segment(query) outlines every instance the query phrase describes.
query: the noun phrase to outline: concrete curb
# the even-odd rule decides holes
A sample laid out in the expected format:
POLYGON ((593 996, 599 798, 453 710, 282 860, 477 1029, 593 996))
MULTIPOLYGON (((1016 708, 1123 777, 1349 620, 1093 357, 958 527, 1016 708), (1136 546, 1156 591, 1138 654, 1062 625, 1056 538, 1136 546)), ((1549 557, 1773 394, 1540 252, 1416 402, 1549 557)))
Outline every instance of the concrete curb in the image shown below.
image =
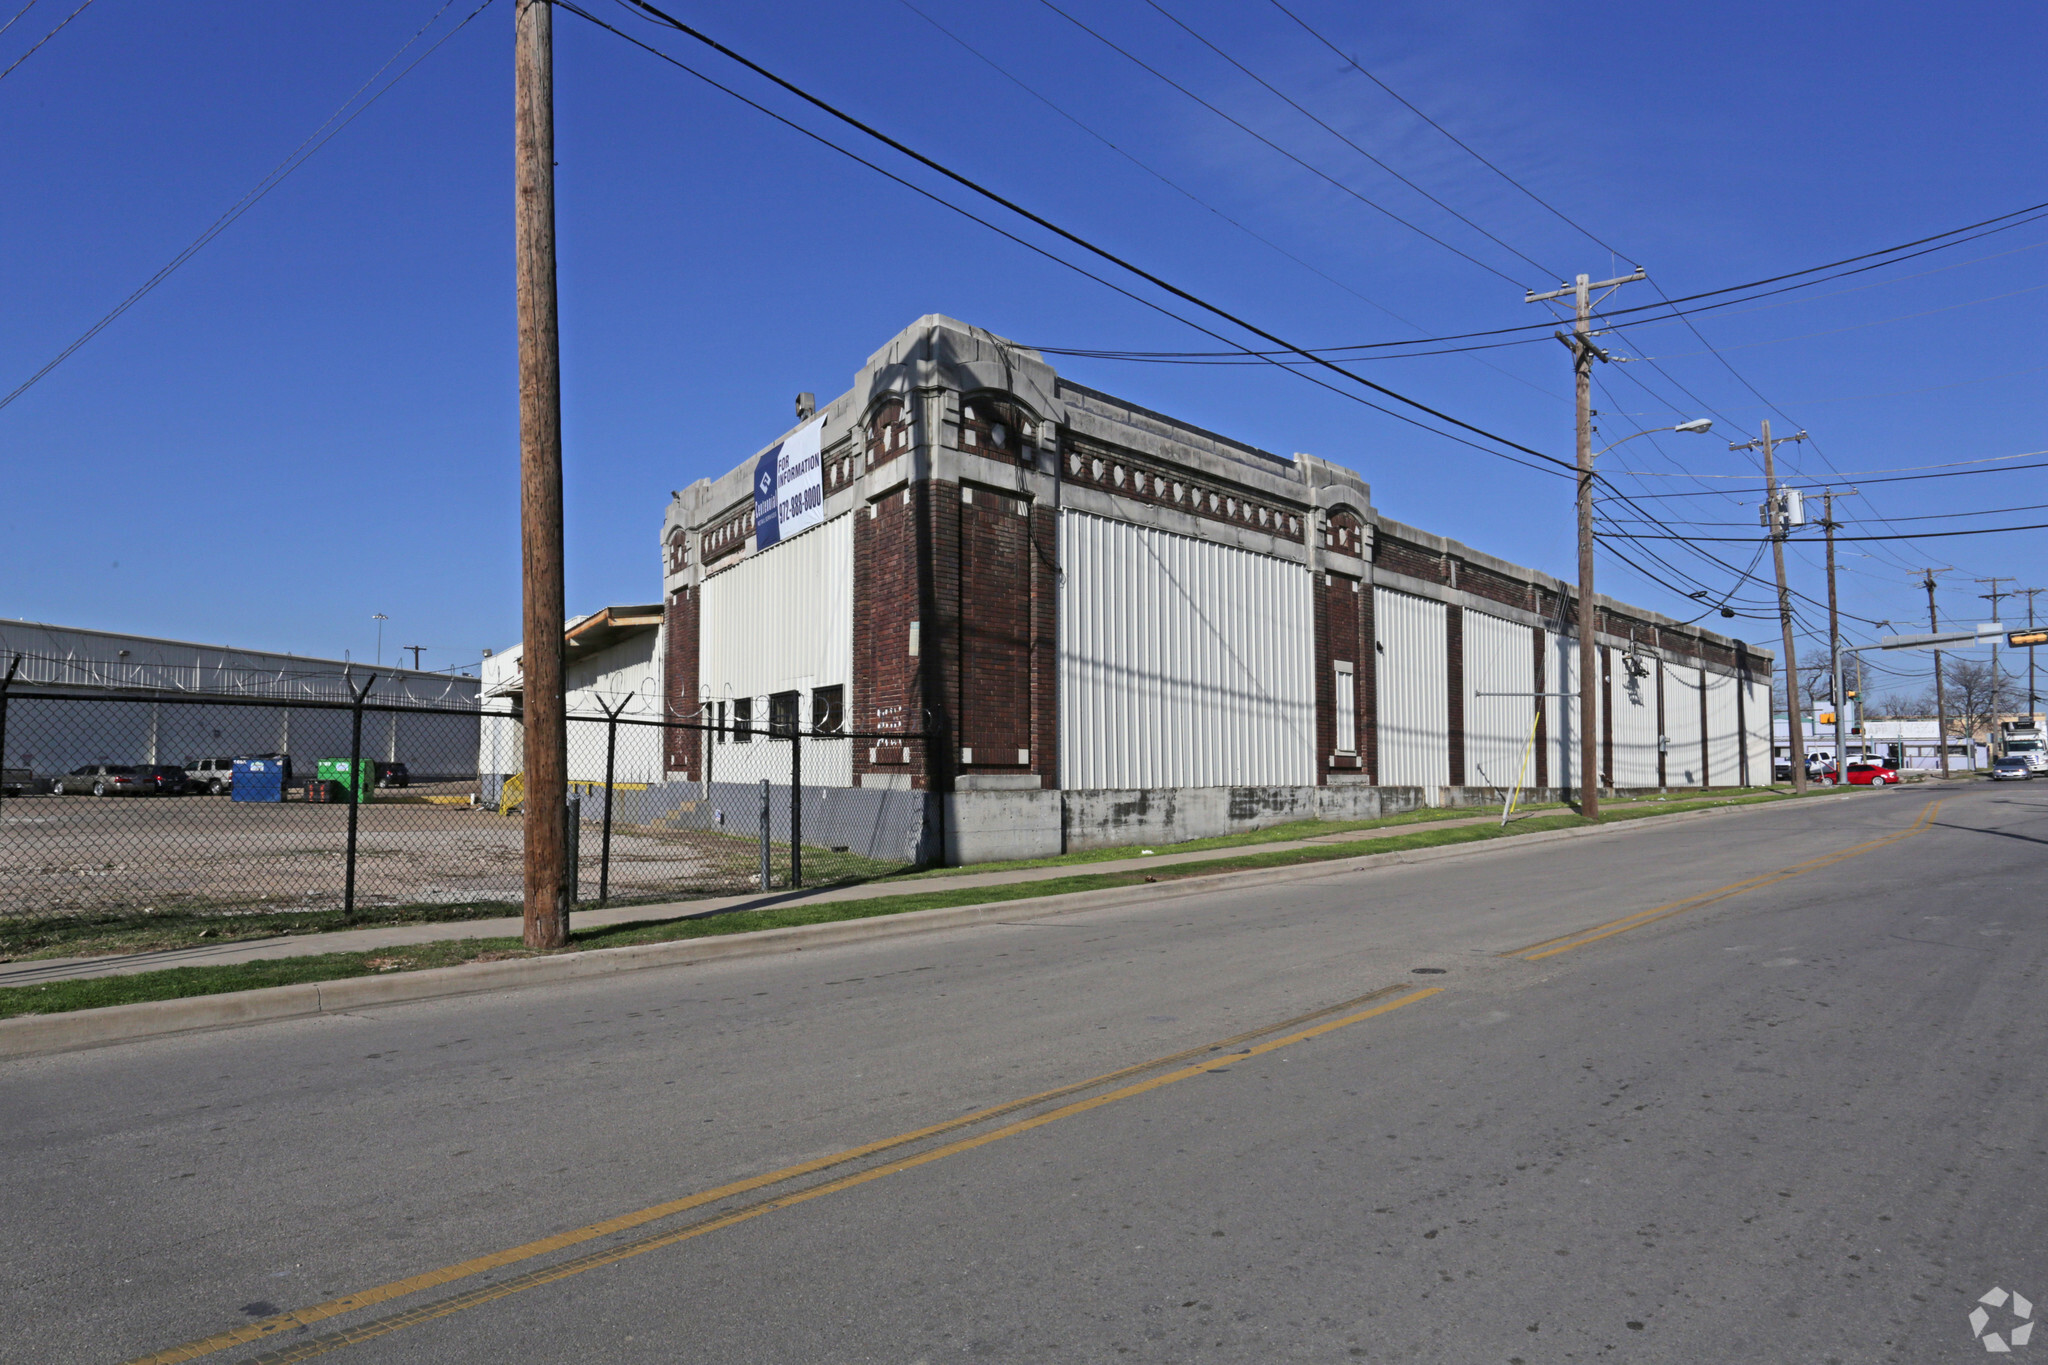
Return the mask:
MULTIPOLYGON (((995 922, 1055 917, 1089 910, 1137 905, 1253 885, 1282 884, 1374 870, 1516 851, 1560 841, 1613 836, 1776 806, 1773 801, 1595 827, 1558 830, 1464 844, 1334 858, 1302 865, 1187 876, 1159 883, 915 911, 724 936, 303 984, 0 1020, 0 1058, 26 1057, 221 1027, 347 1012, 353 1009, 596 978, 648 968, 677 967, 878 940, 995 922)), ((1843 792, 1817 801, 1854 799, 1843 792)))

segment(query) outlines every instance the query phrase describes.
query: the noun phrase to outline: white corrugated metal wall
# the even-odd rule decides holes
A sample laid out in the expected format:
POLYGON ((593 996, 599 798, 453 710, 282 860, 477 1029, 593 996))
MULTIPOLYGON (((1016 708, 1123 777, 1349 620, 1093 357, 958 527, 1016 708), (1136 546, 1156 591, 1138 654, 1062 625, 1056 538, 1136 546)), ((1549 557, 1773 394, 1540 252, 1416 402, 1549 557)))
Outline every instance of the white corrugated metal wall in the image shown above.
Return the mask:
MULTIPOLYGON (((1708 705, 1708 778, 1714 786, 1734 786, 1740 781, 1741 738, 1738 729, 1735 678, 1717 673, 1707 673, 1706 678, 1708 705)), ((1768 761, 1760 771, 1763 779, 1769 780, 1768 761)))
MULTIPOLYGON (((843 514, 706 578, 703 582, 699 669, 703 697, 707 702, 752 697, 756 729, 767 726, 767 696, 779 692, 799 692, 802 722, 808 729, 813 689, 841 685, 851 722, 853 541, 851 514, 843 514)), ((851 749, 845 743, 806 742, 804 757, 805 784, 851 786, 851 749)))
MULTIPOLYGON (((615 708, 624 720, 659 720, 663 716, 661 631, 648 629, 608 648, 594 652, 575 648, 568 649, 567 688, 569 781, 602 783, 606 770, 606 710, 615 708)), ((618 783, 653 783, 663 780, 663 730, 652 726, 624 724, 617 727, 612 764, 613 780, 618 783)))
MULTIPOLYGON (((1771 689, 1767 678, 1739 684, 1743 691, 1744 718, 1748 729, 1749 781, 1755 785, 1768 785, 1773 777, 1771 689)), ((1730 784, 1737 781, 1731 768, 1730 784)))
POLYGON ((1611 775, 1615 786, 1626 788, 1654 787, 1658 785, 1658 734, 1656 661, 1647 655, 1632 656, 1622 648, 1610 649, 1609 698, 1613 706, 1611 775))
POLYGON ((1383 588, 1374 588, 1374 614, 1379 652, 1376 668, 1378 755, 1377 783, 1384 786, 1441 786, 1449 784, 1447 623, 1444 604, 1383 588))
POLYGON ((1669 786, 1697 786, 1702 784, 1702 767, 1700 701, 1701 675, 1697 667, 1667 663, 1663 665, 1665 732, 1668 742, 1666 773, 1669 786))
POLYGON ((1316 781, 1312 591, 1308 570, 1286 561, 1073 511, 1060 514, 1059 691, 1062 786, 1076 790, 1261 785, 1310 785, 1316 781))
POLYGON ((1472 785, 1505 787, 1516 783, 1518 771, 1524 783, 1534 783, 1534 755, 1530 752, 1524 773, 1524 753, 1529 743, 1534 715, 1534 644, 1530 628, 1466 608, 1462 614, 1464 660, 1467 782, 1472 785), (1486 696, 1480 693, 1513 694, 1486 696))
MULTIPOLYGON (((1578 787, 1580 737, 1578 687, 1578 642, 1576 638, 1546 631, 1546 692, 1572 695, 1546 697, 1546 732, 1549 749, 1547 767, 1549 785, 1578 787)), ((1596 689, 1596 727, 1598 694, 1596 689)))

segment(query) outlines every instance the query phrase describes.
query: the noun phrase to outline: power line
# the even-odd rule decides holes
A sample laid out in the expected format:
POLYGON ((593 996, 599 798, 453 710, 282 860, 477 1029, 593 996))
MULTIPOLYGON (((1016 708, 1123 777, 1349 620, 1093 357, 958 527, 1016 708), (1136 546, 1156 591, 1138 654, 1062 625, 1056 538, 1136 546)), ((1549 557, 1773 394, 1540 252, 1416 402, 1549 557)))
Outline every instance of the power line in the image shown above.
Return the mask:
MULTIPOLYGON (((898 2, 958 46, 1073 125, 1143 171, 1244 234, 1355 297, 1389 317, 1420 332, 1423 328, 1260 234, 1142 160, 1011 72, 909 0, 898 2)), ((1236 356, 1217 363, 1254 364, 1261 362, 1236 356)))
MULTIPOLYGON (((2032 510, 2048 510, 2048 503, 1970 511, 1929 514, 1883 519, 1886 524, 1935 519, 1949 519, 2007 514, 2032 510)), ((1659 518, 1652 523, 1665 526, 1722 527, 1742 526, 1747 524, 1740 522, 1719 522, 1688 520, 1672 520, 1659 518)), ((1845 520, 1843 524, 1855 524, 1853 520, 1845 520)), ((1874 521, 1881 519, 1869 518, 1874 521)))
MULTIPOLYGON (((1941 313, 1998 301, 2048 289, 2048 284, 2039 284, 1997 295, 1950 304, 1910 314, 1872 320, 1821 331, 1743 343, 1718 349, 1723 350, 1753 349, 1764 346, 1815 339, 1876 326, 1919 319, 1941 313)), ((1709 352, 1702 351, 1656 356, 1656 360, 1692 358, 1709 352)), ((1647 361, 1654 358, 1646 356, 1638 358, 1647 361)))
POLYGON ((401 80, 477 17, 493 0, 484 0, 455 26, 342 119, 342 115, 439 20, 454 1, 445 0, 439 9, 320 125, 300 145, 156 273, 33 374, 0 399, 0 409, 6 408, 140 301, 271 192, 307 160, 352 123, 401 80))
MULTIPOLYGON (((44 45, 52 39, 85 9, 91 5, 94 0, 84 0, 80 5, 4 70, 0 70, 0 79, 4 79, 44 45)), ((29 6, 25 6, 5 27, 9 27, 24 14, 29 6)), ((0 28, 0 32, 5 32, 4 28, 0 28)))
POLYGON ((1154 0, 1145 0, 1149 6, 1238 70, 1387 173, 1466 225, 1545 275, 1555 273, 1408 178, 1276 87, 1154 0))
MULTIPOLYGON (((837 120, 1016 215, 1156 287, 1290 353, 1300 355, 1327 370, 1432 417, 1564 471, 1573 469, 1570 463, 1457 418, 1325 360, 1148 271, 897 140, 643 0, 618 0, 622 7, 638 10, 739 64, 837 120)), ((694 70, 676 58, 621 31, 568 0, 556 0, 561 6, 817 141, 1044 256, 1228 345, 1233 340, 1087 271, 959 208, 694 70)), ((1436 434, 1519 464, 1529 462, 1437 429, 1283 365, 1289 371, 1353 400, 1436 434)))
MULTIPOLYGON (((907 9, 1006 80, 1121 157, 1240 232, 1417 333, 1426 334, 1426 329, 1259 233, 1148 164, 1026 82, 909 0, 898 0, 907 9)), ((1548 396, 1548 391, 1519 375, 1481 359, 1480 363, 1494 372, 1548 396)), ((1252 365, 1270 362, 1241 356, 1215 360, 1215 364, 1252 365)))
MULTIPOLYGON (((1922 465, 1861 471, 1838 472, 1836 477, 1847 479, 1867 479, 1874 482, 1879 481, 1875 476, 1925 470, 1936 470, 1997 463, 2048 454, 2048 450, 2036 450, 1997 457, 1987 457, 1922 465)), ((1707 480, 1727 479, 1731 480, 1750 479, 1751 475, 1725 475, 1703 474, 1664 475, 1656 471, 1616 471, 1646 477, 1685 477, 1707 480)), ((1969 471, 1976 473, 1997 473, 2005 470, 1980 469, 1969 471)), ((2011 468, 2027 468, 2036 466, 2011 466, 2011 468)))
POLYGON ((1274 7, 1357 71, 1441 134, 1523 194, 1599 246, 1618 257, 1624 255, 1535 193, 1437 122, 1330 40, 1277 0, 1270 0, 1274 7))
MULTIPOLYGON (((1892 541, 1997 534, 2048 529, 2048 523, 2018 526, 1878 535, 1838 536, 1837 542, 1892 541)), ((1668 535, 1640 536, 1643 539, 1701 541, 1713 543, 1753 543, 1756 537, 1692 537, 1672 534, 1668 535)), ((1892 521, 1881 517, 1875 519, 1881 524, 1891 525, 1892 521)))
MULTIPOLYGON (((1265 136, 1151 65, 1049 0, 1040 0, 1041 4, 1080 30, 1254 139, 1386 217, 1478 267, 1510 283, 1522 284, 1506 274, 1395 213, 1265 136)), ((621 0, 637 4, 639 0, 621 0)))
POLYGON ((10 29, 36 4, 38 0, 27 0, 20 10, 15 13, 5 24, 0 24, 0 35, 4 35, 6 31, 10 29))
MULTIPOLYGON (((1891 257, 1873 264, 1789 286, 1795 290, 1894 264, 1998 232, 2048 218, 2048 201, 2032 206, 1910 242, 1787 273, 1673 298, 1665 295, 1658 303, 1598 311, 1597 317, 1606 327, 1645 326, 1658 322, 1678 320, 1692 312, 1716 311, 1789 291, 1781 289, 1724 301, 1695 310, 1678 311, 1677 305, 1737 293, 1881 257, 1891 257), (1659 317, 1636 318, 1631 315, 1670 309, 1659 317), (1899 256, 1913 247, 1927 248, 1899 256), (1956 241, 1941 241, 1947 237, 1957 237, 1956 241)), ((1549 331, 1552 323, 1537 323, 1409 340, 1349 343, 1309 349, 1324 354, 1451 342, 1549 331)), ((1047 354, 1084 354, 1096 357, 1202 357, 1239 354, 1235 352, 1162 352, 1100 349, 1090 350, 1042 346, 1033 347, 1047 354)))
MULTIPOLYGON (((1947 473, 1937 473, 1883 477, 1854 476, 1858 482, 1871 483, 1914 481, 1929 479, 1942 479, 1987 474, 1998 474, 2022 470, 2048 468, 2048 462, 2038 462, 1993 469, 1962 469, 1947 473)), ((1642 493, 1635 496, 1646 498, 1698 497, 1715 494, 1719 489, 1677 491, 1666 493, 1642 493)), ((1755 476, 1721 475, 1695 475, 1690 477, 1706 479, 1749 479, 1754 480, 1755 476)), ((1804 490, 1821 486, 1819 482, 1809 481, 1792 484, 1804 490)), ((1639 476, 1654 475, 1655 471, 1615 471, 1639 476)), ((1853 477, 1837 473, 1836 478, 1853 477)))

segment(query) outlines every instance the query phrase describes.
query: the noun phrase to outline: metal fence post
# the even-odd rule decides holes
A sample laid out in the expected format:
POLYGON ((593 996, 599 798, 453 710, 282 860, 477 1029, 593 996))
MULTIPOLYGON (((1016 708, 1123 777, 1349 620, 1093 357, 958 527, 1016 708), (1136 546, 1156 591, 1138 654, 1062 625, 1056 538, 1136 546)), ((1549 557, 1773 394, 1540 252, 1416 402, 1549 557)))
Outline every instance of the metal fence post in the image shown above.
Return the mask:
POLYGON ((571 796, 565 801, 564 860, 563 889, 562 899, 565 928, 568 914, 576 905, 580 888, 580 815, 581 797, 571 796))
POLYGON ((604 793, 602 815, 600 889, 599 903, 604 906, 608 901, 609 869, 611 842, 615 762, 616 722, 626 703, 621 701, 618 710, 607 709, 607 743, 604 793))
POLYGON ((350 679, 343 678, 352 698, 351 747, 348 774, 348 810, 345 861, 344 916, 349 919, 354 917, 359 807, 364 791, 360 775, 361 732, 364 701, 377 676, 372 673, 361 689, 357 690, 350 679))
MULTIPOLYGON (((8 695, 11 684, 17 674, 22 657, 17 653, 10 662, 4 677, 0 677, 0 769, 4 769, 6 748, 8 695)), ((0 777, 0 800, 4 800, 4 777, 0 777)))
POLYGON ((791 746, 790 851, 790 884, 793 888, 802 886, 801 839, 802 830, 801 765, 801 731, 793 729, 790 738, 791 746))
POLYGON ((759 850, 759 871, 760 889, 765 892, 771 889, 772 881, 770 842, 770 824, 772 813, 770 780, 764 777, 761 781, 759 850))

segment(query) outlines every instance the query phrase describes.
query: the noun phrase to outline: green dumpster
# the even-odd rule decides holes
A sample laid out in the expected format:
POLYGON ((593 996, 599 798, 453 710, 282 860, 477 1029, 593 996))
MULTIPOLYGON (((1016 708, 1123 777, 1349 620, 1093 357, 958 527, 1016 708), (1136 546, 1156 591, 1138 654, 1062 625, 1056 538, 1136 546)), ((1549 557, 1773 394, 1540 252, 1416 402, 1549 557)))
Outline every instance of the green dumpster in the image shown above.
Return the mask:
POLYGON ((334 784, 326 789, 325 795, 331 800, 346 800, 351 790, 358 805, 370 802, 375 786, 375 764, 367 759, 354 764, 355 772, 351 781, 351 761, 344 759, 324 759, 317 763, 317 778, 320 782, 334 784))

